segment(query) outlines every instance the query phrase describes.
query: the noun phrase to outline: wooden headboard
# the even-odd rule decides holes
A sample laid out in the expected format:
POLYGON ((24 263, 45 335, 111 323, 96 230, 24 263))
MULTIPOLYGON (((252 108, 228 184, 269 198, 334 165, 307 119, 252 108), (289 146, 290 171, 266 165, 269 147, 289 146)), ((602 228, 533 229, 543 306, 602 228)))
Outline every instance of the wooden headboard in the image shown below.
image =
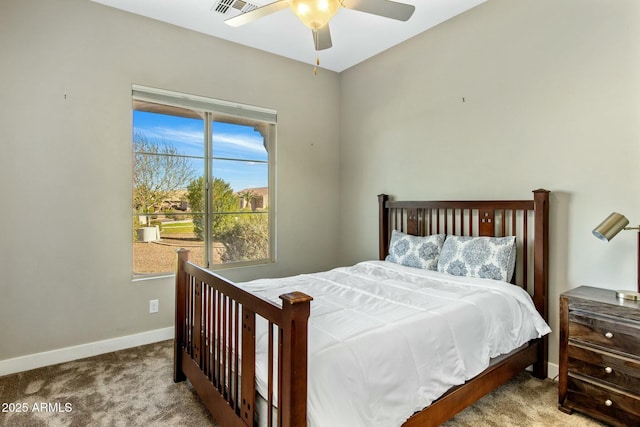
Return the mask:
POLYGON ((466 236, 491 236, 495 237, 516 236, 516 268, 512 282, 522 287, 531 294, 536 308, 545 320, 548 320, 547 294, 548 282, 548 241, 549 191, 543 189, 533 190, 533 198, 529 200, 418 201, 392 201, 387 194, 379 194, 379 259, 384 259, 388 253, 392 229, 409 234, 421 236, 436 234, 444 234, 466 236))

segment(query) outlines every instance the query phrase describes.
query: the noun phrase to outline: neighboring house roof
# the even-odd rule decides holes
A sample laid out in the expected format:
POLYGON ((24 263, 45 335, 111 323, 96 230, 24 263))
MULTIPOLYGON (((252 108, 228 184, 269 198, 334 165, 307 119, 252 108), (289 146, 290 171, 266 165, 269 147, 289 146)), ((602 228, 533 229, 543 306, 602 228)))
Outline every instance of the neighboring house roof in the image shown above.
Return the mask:
POLYGON ((268 187, 259 187, 257 188, 247 188, 236 192, 236 194, 241 194, 248 191, 260 196, 268 196, 268 187))

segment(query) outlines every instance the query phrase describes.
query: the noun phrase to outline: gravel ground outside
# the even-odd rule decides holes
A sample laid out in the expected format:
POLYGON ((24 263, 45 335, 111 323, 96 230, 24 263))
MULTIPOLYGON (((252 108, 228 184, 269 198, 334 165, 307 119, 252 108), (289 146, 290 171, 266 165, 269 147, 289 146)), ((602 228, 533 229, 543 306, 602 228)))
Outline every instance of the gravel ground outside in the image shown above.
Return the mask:
MULTIPOLYGON (((171 273, 175 272, 176 264, 176 250, 180 248, 185 248, 190 250, 189 259, 199 265, 203 265, 204 255, 204 246, 202 241, 198 241, 194 239, 192 234, 171 234, 170 237, 162 237, 160 242, 136 242, 133 244, 134 262, 134 274, 140 274, 163 273, 171 273)), ((220 262, 220 254, 223 246, 214 244, 214 262, 220 262)))

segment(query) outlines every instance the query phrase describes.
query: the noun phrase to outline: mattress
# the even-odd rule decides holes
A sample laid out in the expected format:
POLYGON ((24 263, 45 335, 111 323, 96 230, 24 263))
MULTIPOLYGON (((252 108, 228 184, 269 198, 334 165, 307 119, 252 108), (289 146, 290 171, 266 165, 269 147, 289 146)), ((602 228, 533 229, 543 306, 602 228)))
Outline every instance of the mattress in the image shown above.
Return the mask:
MULTIPOLYGON (((532 339, 548 334, 551 330, 536 310, 528 293, 519 287, 496 280, 461 277, 404 266, 385 261, 366 261, 349 267, 279 279, 261 279, 237 285, 281 305, 279 295, 294 291, 303 292, 313 297, 308 333, 308 425, 312 427, 399 426, 414 413, 426 407, 453 386, 464 383, 487 368, 491 358, 508 353, 532 339)), ((267 396, 267 321, 256 324, 256 378, 258 394, 267 396)))

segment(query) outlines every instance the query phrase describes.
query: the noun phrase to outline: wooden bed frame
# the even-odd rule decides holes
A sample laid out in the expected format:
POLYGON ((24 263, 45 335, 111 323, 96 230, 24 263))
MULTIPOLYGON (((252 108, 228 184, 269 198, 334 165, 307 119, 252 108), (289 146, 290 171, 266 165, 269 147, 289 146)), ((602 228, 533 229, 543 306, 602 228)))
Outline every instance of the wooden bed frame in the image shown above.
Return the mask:
MULTIPOLYGON (((266 426, 306 426, 307 390, 307 325, 312 297, 298 292, 280 296, 283 305, 277 305, 238 288, 231 282, 188 261, 188 251, 181 248, 178 252, 176 283, 176 312, 174 382, 188 380, 220 426, 254 426, 256 411, 255 352, 256 316, 269 321, 268 350, 268 396, 263 396, 269 408, 277 401, 277 415, 268 410, 266 426), (277 364, 271 363, 275 356, 277 364)), ((539 313, 547 321, 548 241, 549 192, 541 189, 533 191, 533 200, 481 201, 392 201, 385 195, 379 195, 379 258, 384 259, 387 254, 392 229, 416 235, 445 233, 453 235, 506 236, 515 235, 517 243, 517 267, 512 282, 528 290, 539 313)), ((507 355, 492 359, 490 366, 472 380, 451 389, 428 407, 412 416, 402 425, 406 427, 439 425, 499 386, 527 367, 533 365, 533 376, 547 378, 547 336, 531 341, 507 355)))

